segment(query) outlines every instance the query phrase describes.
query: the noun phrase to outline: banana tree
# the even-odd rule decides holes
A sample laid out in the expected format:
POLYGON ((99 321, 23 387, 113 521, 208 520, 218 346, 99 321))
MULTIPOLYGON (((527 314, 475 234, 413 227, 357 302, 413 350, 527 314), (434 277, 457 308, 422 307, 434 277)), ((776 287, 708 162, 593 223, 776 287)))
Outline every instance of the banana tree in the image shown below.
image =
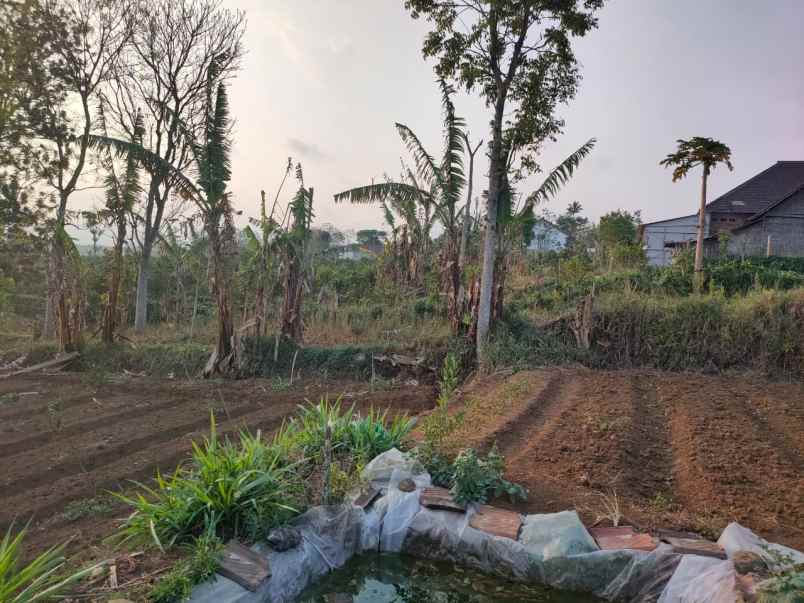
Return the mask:
MULTIPOLYGON (((101 217, 114 228, 114 239, 112 253, 112 263, 106 300, 101 327, 102 339, 104 343, 110 344, 114 341, 118 315, 118 301, 123 263, 123 249, 127 234, 128 217, 139 195, 142 191, 139 178, 139 165, 133 156, 127 156, 124 172, 118 176, 112 151, 108 147, 100 162, 107 173, 104 180, 105 188, 105 207, 101 213, 101 217)), ((134 121, 130 141, 131 145, 141 145, 144 132, 142 116, 138 113, 134 121)), ((101 107, 100 115, 104 130, 106 129, 103 110, 101 107)))
MULTIPOLYGON (((441 281, 447 300, 448 315, 455 331, 460 330, 462 309, 458 305, 458 294, 462 278, 459 262, 460 236, 459 220, 461 212, 459 204, 466 181, 463 158, 465 121, 456 115, 452 97, 454 89, 441 79, 439 83, 442 93, 444 150, 440 163, 428 153, 415 133, 407 125, 396 123, 396 128, 412 157, 416 171, 407 170, 400 182, 391 181, 355 188, 335 195, 335 202, 370 203, 377 202, 382 203, 387 217, 390 207, 403 209, 402 215, 415 213, 414 209, 417 205, 427 212, 431 208, 434 216, 444 228, 444 239, 440 259, 441 281)), ((423 246, 429 243, 429 231, 426 242, 422 241, 423 246)))
POLYGON ((300 186, 288 207, 288 225, 282 232, 279 243, 282 252, 283 274, 283 301, 280 317, 280 333, 298 343, 302 341, 303 333, 302 300, 305 274, 313 214, 312 208, 314 191, 312 187, 306 189, 300 163, 296 168, 296 178, 300 186))

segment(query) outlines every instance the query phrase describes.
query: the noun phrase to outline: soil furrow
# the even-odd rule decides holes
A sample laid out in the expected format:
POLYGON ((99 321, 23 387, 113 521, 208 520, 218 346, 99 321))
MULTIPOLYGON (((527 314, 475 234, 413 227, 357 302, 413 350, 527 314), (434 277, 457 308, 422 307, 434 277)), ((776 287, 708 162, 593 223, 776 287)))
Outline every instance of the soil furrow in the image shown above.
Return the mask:
POLYGON ((631 492, 649 500, 659 495, 669 498, 673 487, 673 458, 665 405, 658 400, 655 383, 649 375, 630 376, 629 383, 631 391, 631 419, 625 444, 621 450, 621 463, 626 472, 626 478, 631 492))

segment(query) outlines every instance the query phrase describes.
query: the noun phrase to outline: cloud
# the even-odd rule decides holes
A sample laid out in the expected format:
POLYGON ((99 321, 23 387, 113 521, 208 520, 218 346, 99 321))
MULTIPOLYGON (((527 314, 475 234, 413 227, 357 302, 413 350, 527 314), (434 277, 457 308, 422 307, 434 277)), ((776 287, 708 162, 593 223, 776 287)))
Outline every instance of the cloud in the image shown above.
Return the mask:
POLYGON ((292 152, 299 155, 303 158, 320 161, 325 161, 330 159, 331 155, 327 153, 314 144, 307 143, 301 140, 294 138, 288 138, 287 143, 292 152))

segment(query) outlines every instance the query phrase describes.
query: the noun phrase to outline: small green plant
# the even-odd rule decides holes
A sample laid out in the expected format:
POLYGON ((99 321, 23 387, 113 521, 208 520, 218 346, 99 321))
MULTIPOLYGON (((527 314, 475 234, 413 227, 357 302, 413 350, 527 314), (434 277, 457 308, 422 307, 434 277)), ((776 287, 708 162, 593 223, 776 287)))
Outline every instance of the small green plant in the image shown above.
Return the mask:
POLYGON ((418 461, 430 475, 433 484, 440 487, 451 488, 454 480, 454 470, 452 464, 448 458, 441 453, 431 444, 426 441, 415 449, 414 454, 418 461))
POLYGON ((19 394, 13 392, 11 393, 7 393, 0 396, 0 406, 7 404, 11 404, 17 402, 20 398, 19 394))
POLYGON ((110 382, 109 374, 105 367, 98 363, 94 363, 82 374, 82 382, 89 388, 96 391, 110 382))
POLYGON ((761 583, 757 595, 757 600, 761 603, 798 603, 804 594, 804 563, 796 564, 792 555, 779 551, 763 544, 764 557, 771 575, 769 579, 761 583))
POLYGON ((457 388, 459 375, 459 365, 457 357, 453 352, 446 355, 443 363, 439 383, 439 402, 443 400, 445 404, 448 403, 457 388))
POLYGON ((23 543, 26 533, 26 528, 14 535, 13 524, 5 534, 0 544, 0 601, 7 603, 30 603, 48 600, 65 595, 73 584, 92 571, 93 566, 65 577, 60 574, 66 562, 63 552, 65 545, 59 545, 49 549, 27 563, 23 563, 23 543))
POLYGON ((658 510, 669 510, 672 505, 672 500, 668 496, 661 492, 657 492, 651 500, 651 505, 658 510))
POLYGON ((48 417, 51 430, 56 432, 61 431, 63 424, 63 402, 60 400, 55 400, 48 403, 47 408, 48 417))
POLYGON ((215 572, 219 566, 221 553, 223 546, 221 541, 213 535, 205 534, 186 547, 189 556, 182 560, 168 573, 161 578, 153 587, 148 600, 154 603, 179 603, 188 599, 194 586, 210 578, 215 572))
POLYGON ((323 398, 316 404, 309 403, 304 406, 300 406, 296 416, 290 419, 290 429, 296 433, 296 441, 306 458, 316 460, 321 460, 324 447, 326 430, 328 425, 330 429, 331 444, 334 449, 340 448, 346 445, 349 439, 350 423, 351 418, 354 413, 354 406, 342 412, 340 397, 334 402, 330 402, 328 398, 323 398))
POLYGON ((69 521, 75 521, 84 517, 96 515, 104 515, 108 514, 113 510, 110 501, 98 498, 77 500, 68 503, 62 515, 69 521))
POLYGON ((275 392, 287 391, 291 386, 289 380, 284 379, 280 376, 275 376, 271 381, 271 390, 275 392))
POLYGON ((503 479, 504 459, 499 453, 495 445, 485 459, 481 458, 474 449, 470 448, 461 451, 456 458, 453 465, 454 477, 451 493, 458 504, 466 504, 475 502, 483 504, 492 496, 498 496, 505 494, 513 501, 518 500, 526 500, 527 494, 523 487, 503 479))
POLYGON ((200 444, 193 442, 192 463, 187 467, 180 467, 168 477, 157 474, 154 488, 139 484, 141 491, 134 497, 116 495, 135 510, 124 523, 119 535, 121 539, 152 540, 161 550, 190 541, 200 534, 215 534, 225 538, 238 535, 256 538, 296 514, 296 503, 303 488, 294 466, 278 454, 278 449, 247 432, 242 432, 238 444, 217 438, 215 420, 211 417, 211 435, 200 444))

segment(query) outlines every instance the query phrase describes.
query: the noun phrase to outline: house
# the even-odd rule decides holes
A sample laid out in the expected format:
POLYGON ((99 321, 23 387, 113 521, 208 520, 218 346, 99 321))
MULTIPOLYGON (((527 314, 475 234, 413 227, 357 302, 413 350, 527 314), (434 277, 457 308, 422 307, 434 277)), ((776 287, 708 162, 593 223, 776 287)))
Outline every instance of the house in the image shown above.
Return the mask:
POLYGON ((565 249, 567 242, 567 234, 565 233, 554 224, 540 217, 535 223, 533 229, 533 237, 528 246, 528 250, 537 252, 558 251, 565 249))
MULTIPOLYGON (((780 161, 706 205, 705 254, 715 257, 724 250, 727 255, 739 257, 765 255, 804 256, 804 161, 780 161)), ((649 263, 653 265, 668 265, 678 247, 694 246, 697 235, 697 214, 640 225, 640 235, 649 263)))

